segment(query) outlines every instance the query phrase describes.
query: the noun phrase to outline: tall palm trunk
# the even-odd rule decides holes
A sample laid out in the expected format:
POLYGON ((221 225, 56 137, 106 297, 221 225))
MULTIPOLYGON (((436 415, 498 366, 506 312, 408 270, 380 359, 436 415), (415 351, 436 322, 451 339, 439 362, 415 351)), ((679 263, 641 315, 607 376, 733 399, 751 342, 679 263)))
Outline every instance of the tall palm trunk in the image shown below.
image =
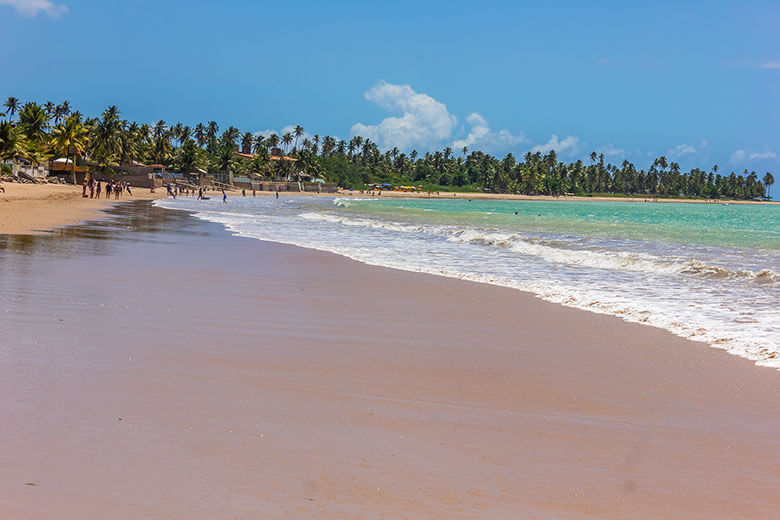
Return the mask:
MULTIPOLYGON (((74 159, 72 163, 72 183, 75 187, 76 183, 75 161, 75 156, 74 159)), ((66 153, 66 165, 68 161, 70 156, 68 150, 68 153, 66 153)))

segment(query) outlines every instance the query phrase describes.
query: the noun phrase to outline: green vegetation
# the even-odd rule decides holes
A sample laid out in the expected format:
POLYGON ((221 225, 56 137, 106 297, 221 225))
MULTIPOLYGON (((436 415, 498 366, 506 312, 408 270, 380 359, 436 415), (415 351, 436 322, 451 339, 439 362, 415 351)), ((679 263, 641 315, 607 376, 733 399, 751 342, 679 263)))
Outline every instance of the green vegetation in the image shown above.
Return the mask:
POLYGON ((135 163, 160 164, 173 171, 187 173, 202 171, 225 173, 230 171, 239 176, 258 175, 265 178, 284 179, 300 178, 303 173, 349 188, 361 189, 376 182, 409 185, 437 191, 482 191, 495 193, 609 195, 751 199, 767 196, 774 179, 768 171, 761 178, 756 171, 720 175, 717 165, 708 171, 696 168, 684 173, 678 164, 659 156, 645 171, 624 160, 619 166, 606 163, 603 155, 591 152, 588 165, 580 160, 570 163, 559 162, 555 150, 545 154, 529 152, 519 161, 511 153, 500 159, 479 151, 463 150, 457 158, 450 147, 420 156, 416 150, 405 154, 396 148, 383 152, 370 140, 357 135, 348 141, 316 135, 309 138, 301 126, 281 136, 274 134, 267 137, 240 131, 231 125, 220 134, 217 122, 198 123, 194 129, 180 123, 169 125, 161 120, 152 125, 123 121, 116 106, 108 107, 99 118, 85 118, 78 112, 71 112, 70 104, 22 102, 10 96, 4 104, 8 118, 0 121, 0 159, 40 162, 56 157, 90 162, 104 169, 135 163), (297 160, 280 160, 281 155, 297 160))

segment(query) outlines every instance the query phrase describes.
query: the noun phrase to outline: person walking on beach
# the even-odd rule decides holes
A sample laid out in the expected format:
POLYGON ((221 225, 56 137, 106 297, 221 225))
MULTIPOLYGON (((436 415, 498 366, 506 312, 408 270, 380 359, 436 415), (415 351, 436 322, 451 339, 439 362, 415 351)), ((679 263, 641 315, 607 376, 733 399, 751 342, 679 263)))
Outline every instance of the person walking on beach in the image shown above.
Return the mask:
POLYGON ((246 192, 245 188, 242 188, 242 196, 244 197, 246 196, 246 192))
POLYGON ((223 199, 223 204, 227 202, 227 196, 224 189, 222 189, 223 199))
POLYGON ((99 199, 101 195, 102 188, 101 185, 101 181, 97 181, 96 183, 95 192, 95 199, 99 199))
POLYGON ((109 199, 110 199, 112 187, 110 182, 106 181, 106 186, 105 184, 106 192, 106 198, 109 199))
POLYGON ((279 198, 279 194, 278 190, 275 194, 275 198, 277 199, 279 198))
POLYGON ((198 195, 197 200, 202 200, 203 196, 203 189, 201 186, 198 191, 198 195))
POLYGON ((127 191, 128 195, 132 196, 132 193, 130 188, 130 184, 129 182, 125 182, 125 187, 127 191))

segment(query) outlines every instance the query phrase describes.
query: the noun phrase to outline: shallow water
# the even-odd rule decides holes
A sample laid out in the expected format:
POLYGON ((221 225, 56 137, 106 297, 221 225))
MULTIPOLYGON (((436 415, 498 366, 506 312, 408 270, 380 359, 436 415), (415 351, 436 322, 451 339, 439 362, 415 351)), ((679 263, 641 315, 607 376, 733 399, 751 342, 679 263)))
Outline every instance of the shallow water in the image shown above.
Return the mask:
POLYGON ((334 252, 370 264, 473 280, 529 291, 546 300, 663 328, 684 337, 705 342, 764 365, 780 368, 780 206, 544 201, 504 201, 484 200, 320 198, 285 196, 277 200, 269 197, 200 201, 190 198, 156 201, 160 207, 193 211, 201 219, 221 223, 234 234, 334 252))

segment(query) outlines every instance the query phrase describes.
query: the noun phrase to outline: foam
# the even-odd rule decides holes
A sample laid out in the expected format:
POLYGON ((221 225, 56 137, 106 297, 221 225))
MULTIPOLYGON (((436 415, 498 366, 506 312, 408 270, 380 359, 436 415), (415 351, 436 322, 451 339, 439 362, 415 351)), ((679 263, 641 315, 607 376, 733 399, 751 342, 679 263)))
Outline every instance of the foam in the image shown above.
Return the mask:
MULTIPOLYGON (((514 288, 531 293, 544 300, 597 313, 616 316, 626 321, 659 327, 685 338, 706 343, 764 366, 780 369, 780 317, 772 303, 780 277, 771 269, 746 270, 724 267, 685 256, 655 255, 648 252, 608 249, 578 237, 546 237, 496 230, 386 221, 365 216, 342 215, 312 210, 310 204, 302 211, 293 209, 291 214, 268 215, 269 207, 250 208, 246 213, 212 208, 194 213, 199 218, 220 223, 235 235, 278 242, 335 253, 367 264, 432 274, 514 288), (755 294, 764 294, 764 302, 759 301, 755 294), (550 270, 559 265, 566 272, 550 270)), ((187 204, 161 201, 160 206, 187 209, 187 204)))

